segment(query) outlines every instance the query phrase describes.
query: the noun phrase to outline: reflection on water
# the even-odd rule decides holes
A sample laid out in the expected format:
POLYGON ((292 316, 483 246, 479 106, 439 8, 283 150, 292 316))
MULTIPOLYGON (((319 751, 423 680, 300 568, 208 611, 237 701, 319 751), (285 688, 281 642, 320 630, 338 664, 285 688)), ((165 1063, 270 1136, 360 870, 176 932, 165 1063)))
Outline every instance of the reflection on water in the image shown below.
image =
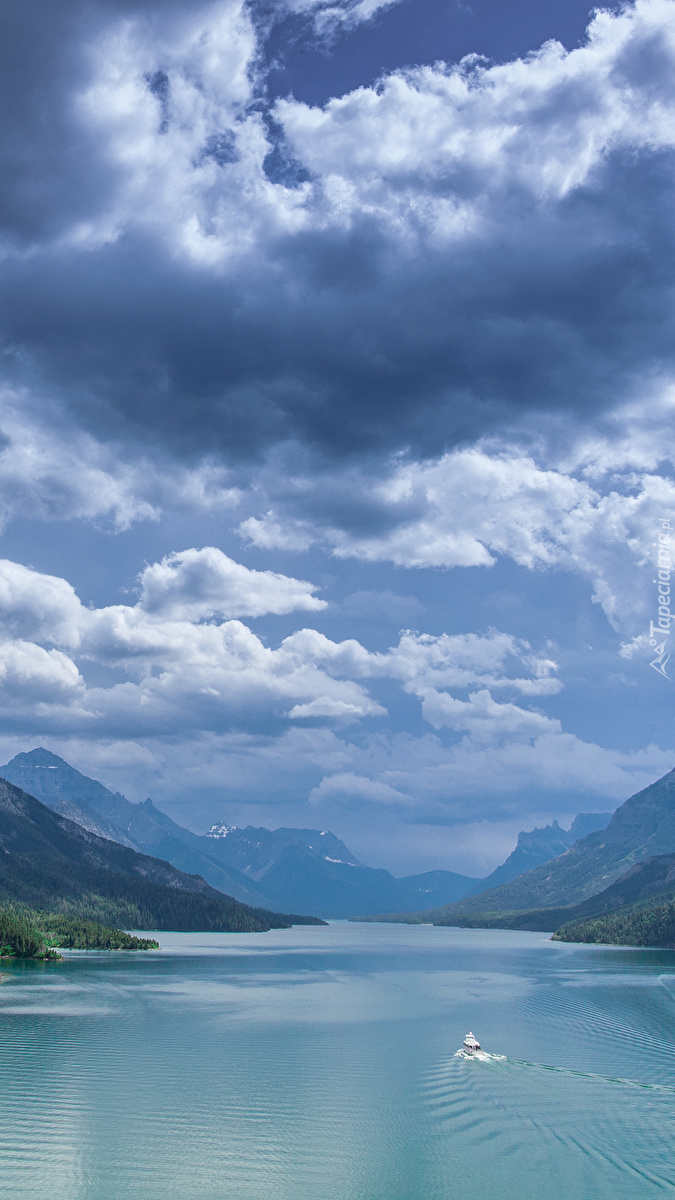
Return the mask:
POLYGON ((258 935, 162 935, 160 953, 71 954, 63 964, 5 964, 0 991, 0 1196, 33 1200, 368 1200, 635 1200, 675 1192, 675 953, 564 945, 533 933, 339 924, 258 935), (469 1027, 490 1051, 467 1057, 456 1050, 469 1027))

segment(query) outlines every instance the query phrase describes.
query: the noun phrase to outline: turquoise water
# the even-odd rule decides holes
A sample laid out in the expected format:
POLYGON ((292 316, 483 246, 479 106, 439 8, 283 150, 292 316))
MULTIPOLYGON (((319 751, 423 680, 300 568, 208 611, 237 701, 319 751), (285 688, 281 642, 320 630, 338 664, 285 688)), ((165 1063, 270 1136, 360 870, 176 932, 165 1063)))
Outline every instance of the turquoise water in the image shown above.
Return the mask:
POLYGON ((545 1200, 635 1200, 675 1193, 675 953, 558 945, 538 934, 340 923, 253 935, 162 934, 160 953, 70 954, 63 964, 3 964, 0 991, 0 1196, 56 1200, 545 1200), (501 1060, 471 1062, 454 1056, 468 1028, 501 1060))

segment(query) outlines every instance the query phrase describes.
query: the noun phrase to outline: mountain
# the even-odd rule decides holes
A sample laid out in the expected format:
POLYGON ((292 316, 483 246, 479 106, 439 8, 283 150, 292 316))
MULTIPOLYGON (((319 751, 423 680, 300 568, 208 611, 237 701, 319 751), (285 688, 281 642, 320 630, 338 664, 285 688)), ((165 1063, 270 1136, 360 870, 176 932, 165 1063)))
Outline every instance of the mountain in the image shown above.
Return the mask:
POLYGON ((386 870, 366 866, 357 859, 341 840, 329 831, 283 828, 272 831, 251 826, 241 829, 220 824, 213 827, 206 836, 215 842, 220 859, 229 866, 237 866, 247 878, 254 879, 278 908, 286 905, 333 918, 349 917, 365 911, 385 912, 396 906, 430 903, 447 903, 468 893, 478 883, 475 879, 452 872, 440 870, 398 879, 386 870))
POLYGON ((327 829, 267 829, 256 826, 239 827, 216 824, 208 831, 209 849, 221 863, 233 866, 253 880, 261 880, 288 846, 302 846, 316 854, 324 863, 346 863, 351 866, 363 866, 342 841, 327 829))
MULTIPOLYGON (((553 932, 572 924, 577 925, 588 920, 635 910, 657 903, 675 900, 675 854, 651 857, 637 864, 607 888, 576 905, 513 911, 496 911, 458 915, 448 907, 438 911, 445 915, 434 915, 433 924, 476 928, 483 927, 553 932)), ((410 922, 415 923, 423 917, 427 918, 432 914, 410 914, 410 922)))
POLYGON ((329 831, 297 828, 280 828, 273 831, 263 827, 248 826, 243 828, 221 824, 213 826, 206 835, 220 861, 237 868, 253 879, 262 878, 281 853, 290 845, 304 846, 318 854, 324 861, 359 866, 363 866, 342 841, 329 831))
POLYGON ((559 856, 511 881, 453 904, 426 911, 400 916, 404 920, 452 924, 458 919, 477 915, 557 908, 578 904, 603 891, 638 863, 653 856, 675 853, 675 769, 629 799, 617 809, 606 828, 588 834, 559 856))
POLYGON ((612 813, 583 813, 577 815, 568 831, 562 829, 556 821, 545 827, 536 827, 533 831, 519 833, 516 847, 503 864, 482 880, 472 894, 481 893, 506 883, 562 854, 578 840, 590 833, 605 828, 612 817, 612 813))
POLYGON ((579 920, 589 916, 598 916, 626 906, 641 906, 656 900, 675 899, 675 853, 651 857, 635 865, 615 882, 601 892, 576 906, 569 913, 569 919, 579 920))
POLYGON ((632 868, 614 884, 601 893, 566 913, 564 923, 554 934, 553 940, 643 946, 655 946, 675 948, 675 854, 651 857, 632 868))
POLYGON ((83 801, 78 802, 67 800, 62 800, 57 803, 48 806, 55 812, 80 825, 91 833, 110 841, 117 842, 132 849, 138 849, 134 842, 111 822, 98 815, 83 801))
POLYGON ((375 912, 385 912, 395 906, 433 902, 434 896, 463 895, 475 881, 467 877, 444 871, 431 872, 398 880, 386 870, 367 867, 358 863, 323 857, 312 847, 290 842, 274 858, 261 880, 268 895, 273 896, 275 905, 283 908, 293 896, 293 907, 332 918, 356 916, 367 908, 375 912))
POLYGON ((296 918, 249 907, 213 889, 198 875, 187 875, 165 862, 100 837, 48 808, 38 800, 0 778, 0 898, 35 908, 136 928, 231 931, 257 931, 299 923, 315 923, 315 919, 296 918))
POLYGON ((206 835, 196 834, 173 821, 149 800, 137 805, 71 767, 67 762, 42 747, 17 755, 0 770, 0 774, 53 809, 101 837, 117 840, 130 848, 166 860, 186 873, 199 874, 213 887, 251 906, 305 911, 322 917, 343 918, 365 913, 376 915, 445 906, 508 882, 562 853, 578 838, 607 824, 610 814, 579 814, 568 832, 557 824, 519 834, 518 844, 505 863, 483 881, 443 869, 397 879, 388 871, 365 866, 331 831, 293 828, 238 827, 224 823, 215 824, 206 835))
POLYGON ((32 795, 56 812, 60 812, 101 836, 110 837, 139 851, 167 861, 188 874, 200 874, 214 888, 252 906, 269 906, 268 897, 238 871, 230 870, 203 850, 202 843, 209 849, 212 844, 178 825, 147 800, 142 804, 133 804, 119 793, 112 793, 99 782, 82 774, 56 755, 42 748, 18 755, 0 769, 0 776, 32 795))
POLYGON ((285 828, 271 830, 249 826, 242 829, 222 823, 213 826, 207 835, 198 835, 178 825, 149 800, 137 805, 84 775, 47 750, 40 748, 18 755, 0 769, 1 776, 35 796, 55 811, 63 812, 99 836, 112 837, 138 850, 166 860, 183 871, 200 874, 210 885, 250 905, 276 909, 288 906, 323 917, 347 917, 365 912, 381 913, 405 907, 446 904, 468 894, 480 881, 449 871, 434 871, 397 880, 387 871, 364 866, 331 831, 285 828))

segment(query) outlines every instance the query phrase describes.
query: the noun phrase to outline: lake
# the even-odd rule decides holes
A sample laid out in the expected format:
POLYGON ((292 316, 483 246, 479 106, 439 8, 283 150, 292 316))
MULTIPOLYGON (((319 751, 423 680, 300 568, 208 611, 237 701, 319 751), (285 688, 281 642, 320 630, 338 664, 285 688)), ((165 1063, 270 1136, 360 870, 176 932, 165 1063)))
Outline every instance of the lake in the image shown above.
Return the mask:
POLYGON ((3 963, 0 990, 0 1195, 27 1200, 550 1200, 632 1200, 675 1193, 675 952, 559 945, 543 934, 340 923, 253 935, 160 934, 160 952, 70 953, 62 964, 3 963), (454 1056, 469 1028, 498 1059, 478 1063, 454 1056))

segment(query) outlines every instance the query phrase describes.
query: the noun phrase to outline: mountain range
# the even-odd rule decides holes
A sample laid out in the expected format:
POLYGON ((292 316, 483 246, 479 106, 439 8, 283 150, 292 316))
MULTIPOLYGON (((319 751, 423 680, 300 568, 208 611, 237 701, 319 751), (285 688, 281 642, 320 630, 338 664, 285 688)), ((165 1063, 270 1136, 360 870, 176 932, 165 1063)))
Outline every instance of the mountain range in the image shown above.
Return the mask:
POLYGON ((618 808, 605 829, 590 833, 554 859, 506 883, 436 910, 433 915, 447 919, 492 912, 515 912, 536 909, 549 909, 579 904, 607 888, 636 864, 652 856, 675 852, 675 769, 662 778, 630 798, 618 808))
POLYGON ((464 896, 479 882, 475 878, 448 871, 434 871, 397 880, 389 871, 364 866, 330 831, 295 829, 236 828, 221 823, 202 836, 180 826, 148 800, 137 805, 72 768, 67 762, 43 748, 19 754, 0 769, 0 776, 33 795, 57 813, 68 817, 93 833, 170 862, 184 872, 199 874, 213 887, 249 905, 277 910, 287 905, 321 917, 347 917, 368 911, 385 912, 394 908, 445 904, 464 896))
POLYGON ((581 813, 576 816, 569 830, 563 830, 555 819, 549 826, 537 827, 531 831, 519 833, 516 847, 501 866, 497 867, 491 874, 479 881, 479 885, 467 896, 485 892, 513 880, 565 852, 579 839, 590 833, 604 829, 612 817, 612 813, 581 813))
POLYGON ((390 872, 365 865, 329 830, 281 828, 276 830, 249 826, 242 829, 219 822, 205 834, 197 834, 177 824, 149 799, 138 805, 82 774, 52 752, 39 748, 18 755, 0 769, 1 776, 99 837, 111 839, 136 850, 166 860, 184 872, 200 875, 213 887, 249 905, 282 911, 288 909, 331 918, 441 907, 507 881, 559 854, 583 834, 606 825, 611 814, 579 814, 567 832, 556 823, 518 835, 518 844, 505 863, 484 880, 440 869, 396 879, 390 872))
MULTIPOLYGON (((648 924, 643 918, 645 910, 675 904, 675 769, 630 798, 617 809, 606 828, 590 832, 554 858, 510 880, 455 903, 423 911, 393 914, 387 920, 462 926, 558 930, 561 940, 572 940, 571 927, 581 934, 588 923, 610 915, 617 918, 624 935, 632 927, 648 924)), ((674 918, 669 911, 659 917, 663 935, 669 937, 674 918)), ((611 927, 606 921, 596 927, 597 937, 578 936, 577 940, 596 940, 611 927)), ((637 940, 633 944, 651 944, 637 940)))
POLYGON ((317 923, 317 919, 289 916, 247 906, 211 887, 201 876, 183 873, 165 861, 145 855, 108 838, 101 837, 53 810, 17 787, 0 778, 0 900, 44 911, 59 912, 126 928, 256 932, 272 928, 286 928, 295 923, 317 923))
POLYGON ((632 944, 650 944, 649 937, 675 941, 675 770, 628 799, 609 820, 609 814, 579 814, 568 831, 556 823, 519 834, 517 845, 504 863, 482 881, 442 870, 397 879, 387 871, 364 866, 330 830, 239 828, 220 822, 203 835, 184 829, 148 800, 137 805, 79 772, 53 753, 40 748, 17 756, 0 772, 0 899, 136 928, 258 930, 334 916, 357 916, 372 899, 370 919, 557 931, 559 940, 632 939, 632 944), (290 910, 311 912, 308 918, 283 915, 290 910))

